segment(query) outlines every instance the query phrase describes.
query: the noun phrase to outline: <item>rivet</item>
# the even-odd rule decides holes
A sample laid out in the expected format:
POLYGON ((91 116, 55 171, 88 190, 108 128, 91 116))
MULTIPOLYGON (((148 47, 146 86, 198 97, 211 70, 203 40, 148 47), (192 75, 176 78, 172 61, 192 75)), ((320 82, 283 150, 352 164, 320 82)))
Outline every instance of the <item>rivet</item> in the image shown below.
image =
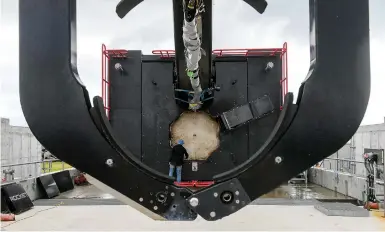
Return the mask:
POLYGON ((154 206, 153 209, 156 210, 159 208, 156 206, 154 206))
POLYGON ((138 199, 140 200, 138 201, 143 202, 143 198, 142 197, 138 199))
POLYGON ((217 216, 216 215, 216 214, 213 210, 211 213, 210 211, 210 216, 213 217, 217 216))
POLYGON ((278 156, 275 158, 275 162, 278 164, 282 162, 282 158, 279 156, 278 156))

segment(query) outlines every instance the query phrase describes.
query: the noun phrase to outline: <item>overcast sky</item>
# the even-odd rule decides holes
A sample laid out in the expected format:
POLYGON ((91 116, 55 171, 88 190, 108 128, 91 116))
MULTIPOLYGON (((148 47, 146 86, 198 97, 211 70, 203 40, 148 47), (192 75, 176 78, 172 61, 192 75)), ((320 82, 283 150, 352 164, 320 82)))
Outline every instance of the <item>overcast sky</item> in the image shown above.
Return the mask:
MULTIPOLYGON (((119 0, 78 0, 78 66, 81 78, 92 96, 101 94, 100 82, 101 78, 101 44, 105 43, 108 48, 142 49, 144 53, 149 53, 154 49, 173 49, 172 0, 147 0, 136 8, 122 20, 115 15, 115 7, 119 0)), ((308 12, 308 0, 270 0, 268 9, 263 15, 259 14, 241 0, 214 0, 214 11, 213 48, 250 48, 279 47, 286 41, 289 47, 289 91, 297 95, 300 84, 307 74, 309 61, 308 12)), ((27 125, 20 107, 18 88, 18 58, 19 54, 18 43, 18 0, 0 0, 0 44, 1 48, 0 63, 0 117, 10 118, 12 125, 27 125)), ((368 124, 383 123, 385 114, 385 61, 382 61, 385 53, 385 35, 383 23, 385 22, 385 0, 370 0, 371 19, 371 68, 372 86, 370 103, 362 124, 368 124)))

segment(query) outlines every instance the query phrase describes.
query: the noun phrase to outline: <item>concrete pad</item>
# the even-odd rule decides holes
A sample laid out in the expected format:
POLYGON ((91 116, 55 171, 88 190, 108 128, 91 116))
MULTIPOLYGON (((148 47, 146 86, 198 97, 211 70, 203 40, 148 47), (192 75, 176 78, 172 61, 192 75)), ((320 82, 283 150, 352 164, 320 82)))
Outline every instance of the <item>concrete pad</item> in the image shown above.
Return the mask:
POLYGON ((336 216, 355 217, 369 217, 370 215, 369 211, 360 207, 354 205, 349 203, 321 203, 314 206, 314 208, 318 210, 324 214, 328 216, 336 216))
POLYGON ((36 207, 32 210, 25 213, 33 216, 26 218, 24 215, 17 218, 15 223, 2 223, 2 229, 9 231, 24 231, 28 230, 43 231, 55 231, 59 230, 72 231, 94 230, 101 231, 144 230, 159 231, 191 230, 195 231, 206 230, 220 231, 237 230, 293 230, 298 231, 307 230, 316 231, 325 230, 329 231, 352 230, 360 230, 385 231, 385 226, 383 222, 376 217, 355 218, 349 217, 328 217, 318 211, 312 206, 248 206, 234 214, 221 220, 213 222, 208 222, 201 218, 191 222, 181 222, 155 221, 138 212, 129 206, 119 205, 102 206, 78 206, 68 207, 58 206, 47 209, 47 207, 36 207), (24 220, 20 219, 24 216, 24 220))

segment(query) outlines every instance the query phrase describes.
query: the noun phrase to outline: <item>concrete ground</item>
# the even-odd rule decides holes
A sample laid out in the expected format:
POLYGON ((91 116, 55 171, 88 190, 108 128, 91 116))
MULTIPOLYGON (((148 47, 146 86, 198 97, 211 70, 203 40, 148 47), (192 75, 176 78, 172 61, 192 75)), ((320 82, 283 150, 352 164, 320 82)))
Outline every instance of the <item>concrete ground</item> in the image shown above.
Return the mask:
MULTIPOLYGON (((258 199, 280 199, 303 200, 326 199, 332 200, 333 199, 344 200, 353 199, 344 195, 330 190, 314 184, 290 184, 286 185, 283 185, 264 195, 258 199)), ((87 185, 85 186, 77 187, 73 190, 63 193, 62 193, 54 199, 112 199, 114 198, 111 194, 103 192, 93 185, 87 185)))
POLYGON ((209 222, 201 218, 191 222, 155 221, 119 201, 109 194, 103 192, 92 185, 77 187, 73 190, 62 194, 54 199, 41 199, 34 202, 35 207, 31 210, 16 216, 16 222, 1 222, 1 229, 9 231, 55 231, 59 230, 66 231, 75 231, 92 230, 103 231, 154 230, 170 231, 177 230, 213 230, 217 231, 240 230, 310 230, 314 231, 325 230, 352 230, 358 230, 385 231, 385 219, 383 213, 373 212, 371 217, 349 217, 327 216, 318 211, 313 207, 321 200, 351 201, 351 199, 316 185, 311 184, 307 185, 284 185, 265 195, 239 211, 219 221, 209 222))
POLYGON ((311 206, 253 205, 248 206, 234 214, 221 220, 213 222, 208 222, 201 218, 191 222, 180 222, 154 221, 128 206, 124 205, 114 205, 102 206, 37 206, 33 209, 17 217, 17 221, 2 223, 1 228, 10 231, 39 231, 56 230, 72 231, 95 230, 99 231, 154 230, 170 231, 179 230, 212 230, 217 231, 240 230, 291 230, 295 231, 310 230, 314 231, 325 230, 346 230, 385 231, 385 220, 375 216, 362 218, 346 217, 334 217, 326 216, 311 206))

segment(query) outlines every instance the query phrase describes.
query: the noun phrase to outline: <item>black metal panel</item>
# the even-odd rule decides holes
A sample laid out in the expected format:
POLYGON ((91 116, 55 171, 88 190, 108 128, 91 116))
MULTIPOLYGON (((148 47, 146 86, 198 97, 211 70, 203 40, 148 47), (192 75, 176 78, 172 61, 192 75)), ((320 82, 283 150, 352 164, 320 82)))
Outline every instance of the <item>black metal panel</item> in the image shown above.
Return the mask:
MULTIPOLYGON (((12 184, 6 184, 1 187, 1 196, 3 200, 4 196, 4 202, 2 200, 2 204, 5 203, 4 210, 8 209, 11 213, 18 214, 27 211, 33 207, 34 206, 31 200, 28 195, 20 184, 14 183, 10 183, 12 184)), ((3 204, 1 207, 3 213, 3 204)))
POLYGON ((142 55, 141 51, 131 50, 127 53, 128 58, 113 58, 109 61, 108 66, 108 72, 110 83, 110 106, 112 111, 111 114, 113 114, 113 110, 126 109, 134 109, 141 110, 141 86, 142 66, 141 68, 142 58, 141 60, 142 55), (124 72, 115 69, 115 63, 121 63, 124 72))
POLYGON ((221 89, 220 91, 215 93, 215 99, 209 111, 213 116, 217 116, 222 113, 230 110, 236 107, 248 103, 247 95, 248 89, 247 85, 248 79, 247 74, 248 76, 247 69, 248 65, 247 62, 221 62, 217 61, 215 64, 216 68, 216 83, 221 89))
POLYGON ((269 95, 265 95, 251 102, 250 103, 251 110, 253 114, 254 118, 258 118, 262 117, 267 114, 271 113, 274 109, 270 98, 269 95))
POLYGON ((278 119, 281 100, 281 88, 280 81, 282 77, 282 62, 280 56, 265 56, 248 58, 248 88, 247 93, 249 101, 253 101, 266 95, 269 95, 270 100, 276 112, 266 117, 250 122, 249 127, 249 156, 254 153, 263 145, 273 129, 278 119), (265 68, 268 62, 274 62, 274 68, 265 73, 265 68))
POLYGON ((72 178, 71 178, 69 170, 66 170, 58 172, 52 174, 52 176, 60 192, 60 193, 68 191, 74 189, 74 186, 72 178))
POLYGON ((114 133, 118 139, 122 142, 123 146, 131 151, 133 155, 134 155, 140 159, 142 159, 141 154, 141 140, 142 140, 141 136, 142 130, 140 122, 141 122, 141 111, 134 109, 120 109, 118 110, 113 110, 113 112, 110 116, 110 120, 114 133))
POLYGON ((273 106, 270 99, 268 95, 265 95, 251 102, 241 106, 236 107, 229 111, 225 112, 220 115, 220 119, 227 130, 231 130, 250 122, 251 120, 255 119, 259 119, 268 115, 274 112, 273 106))
POLYGON ((248 68, 247 66, 248 74, 248 85, 247 96, 250 102, 267 94, 270 98, 272 102, 275 109, 279 109, 281 102, 281 86, 280 81, 282 77, 282 62, 279 54, 276 56, 270 56, 252 57, 248 58, 248 68), (274 68, 265 73, 265 68, 268 62, 274 62, 274 68))
POLYGON ((174 100, 173 73, 173 62, 165 62, 161 63, 157 62, 147 62, 142 64, 143 69, 142 76, 142 161, 146 164, 155 169, 168 175, 168 160, 171 153, 169 127, 171 122, 175 120, 179 115, 179 110, 174 100))
MULTIPOLYGON (((218 110, 218 114, 244 104, 248 102, 247 95, 247 62, 216 62, 216 68, 217 84, 221 87, 221 91, 216 93, 214 102, 210 110, 211 112, 218 110)), ((216 164, 218 170, 214 175, 228 170, 232 168, 246 160, 248 156, 248 139, 249 131, 247 127, 244 127, 237 130, 228 132, 222 132, 220 136, 220 147, 217 151, 213 153, 211 157, 216 164)))
MULTIPOLYGON (((239 106, 246 104, 248 102, 247 95, 247 62, 218 62, 215 63, 216 69, 216 82, 219 87, 221 87, 221 91, 215 93, 215 99, 209 110, 210 113, 215 116, 239 106)), ((237 130, 226 132, 222 132, 220 135, 220 148, 211 155, 210 159, 215 165, 215 174, 212 170, 213 176, 232 168, 236 165, 244 161, 248 158, 248 136, 249 132, 247 127, 242 127, 237 130)))
POLYGON ((112 58, 109 63, 110 92, 109 96, 110 104, 110 121, 113 129, 117 137, 127 149, 131 150, 133 154, 139 158, 141 158, 141 81, 142 70, 141 65, 141 51, 130 51, 126 59, 112 58), (115 69, 115 64, 119 62, 124 70, 124 72, 115 69))
POLYGON ((59 195, 60 193, 59 189, 56 183, 51 174, 48 174, 41 176, 38 178, 37 177, 37 182, 40 187, 42 190, 46 198, 52 198, 59 195))
POLYGON ((225 125, 226 129, 230 130, 235 128, 253 119, 253 115, 251 110, 249 104, 247 104, 235 108, 220 115, 223 122, 225 125))

